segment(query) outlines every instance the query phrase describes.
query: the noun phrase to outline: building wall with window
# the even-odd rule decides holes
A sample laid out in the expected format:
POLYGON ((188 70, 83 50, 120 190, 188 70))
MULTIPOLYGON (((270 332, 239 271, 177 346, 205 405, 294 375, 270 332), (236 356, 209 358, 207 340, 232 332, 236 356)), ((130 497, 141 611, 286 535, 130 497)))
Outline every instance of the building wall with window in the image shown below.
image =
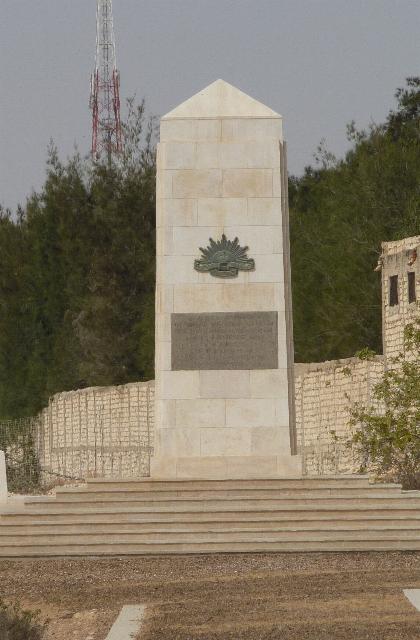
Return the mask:
POLYGON ((382 243, 381 259, 382 269, 382 299, 383 321, 383 353, 387 360, 391 359, 404 350, 404 327, 410 323, 419 312, 420 296, 420 235, 396 241, 382 243))

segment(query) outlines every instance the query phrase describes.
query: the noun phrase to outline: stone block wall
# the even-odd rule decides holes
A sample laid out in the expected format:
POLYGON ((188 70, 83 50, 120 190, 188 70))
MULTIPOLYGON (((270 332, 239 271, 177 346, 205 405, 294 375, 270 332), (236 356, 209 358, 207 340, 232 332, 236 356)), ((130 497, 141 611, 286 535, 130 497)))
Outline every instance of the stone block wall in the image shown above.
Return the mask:
POLYGON ((154 400, 154 381, 149 381, 109 387, 95 387, 56 394, 51 398, 48 406, 41 412, 38 422, 39 435, 36 439, 40 464, 44 472, 45 480, 57 478, 120 477, 149 476, 150 452, 153 446, 154 400))
POLYGON ((357 473, 360 465, 360 461, 353 450, 345 445, 351 434, 351 429, 349 425, 349 409, 356 402, 368 405, 372 400, 372 392, 376 383, 380 381, 384 371, 385 363, 383 356, 377 356, 371 360, 361 360, 357 358, 351 358, 320 363, 295 364, 296 424, 299 448, 303 455, 304 474, 313 475, 343 473, 357 473))

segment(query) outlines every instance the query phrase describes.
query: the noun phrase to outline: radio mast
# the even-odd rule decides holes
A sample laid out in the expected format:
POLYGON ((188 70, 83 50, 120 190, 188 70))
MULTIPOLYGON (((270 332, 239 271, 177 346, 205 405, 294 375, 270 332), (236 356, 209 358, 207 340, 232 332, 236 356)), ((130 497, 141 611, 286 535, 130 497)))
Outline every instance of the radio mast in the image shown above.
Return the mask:
POLYGON ((91 151, 94 159, 99 159, 104 152, 110 165, 113 156, 118 155, 122 150, 122 134, 120 112, 120 99, 119 95, 120 79, 116 64, 116 55, 112 7, 112 0, 97 0, 96 29, 96 45, 95 68, 91 78, 91 84, 90 107, 92 111, 92 144, 91 151))

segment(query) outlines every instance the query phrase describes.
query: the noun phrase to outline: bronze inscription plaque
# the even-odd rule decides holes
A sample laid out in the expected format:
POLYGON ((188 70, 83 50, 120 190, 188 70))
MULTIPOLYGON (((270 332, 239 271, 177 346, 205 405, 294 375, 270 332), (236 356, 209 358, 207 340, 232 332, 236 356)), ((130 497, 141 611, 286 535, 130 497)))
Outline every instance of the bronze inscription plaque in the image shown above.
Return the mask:
POLYGON ((176 313, 171 315, 171 326, 172 348, 171 358, 172 370, 224 370, 247 369, 278 369, 278 312, 233 312, 231 313, 176 313))

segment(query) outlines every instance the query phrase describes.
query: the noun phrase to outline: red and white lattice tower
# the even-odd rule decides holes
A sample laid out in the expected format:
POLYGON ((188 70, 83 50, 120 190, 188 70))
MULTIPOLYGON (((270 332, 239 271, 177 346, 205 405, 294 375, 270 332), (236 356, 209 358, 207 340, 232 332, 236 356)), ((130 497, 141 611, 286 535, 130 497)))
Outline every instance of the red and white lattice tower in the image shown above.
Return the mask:
POLYGON ((90 107, 92 111, 92 154, 95 159, 99 159, 104 152, 110 164, 113 156, 122 152, 122 134, 120 112, 120 99, 119 95, 120 79, 116 64, 116 56, 112 8, 112 0, 97 0, 97 22, 95 68, 91 78, 91 86, 90 107))

